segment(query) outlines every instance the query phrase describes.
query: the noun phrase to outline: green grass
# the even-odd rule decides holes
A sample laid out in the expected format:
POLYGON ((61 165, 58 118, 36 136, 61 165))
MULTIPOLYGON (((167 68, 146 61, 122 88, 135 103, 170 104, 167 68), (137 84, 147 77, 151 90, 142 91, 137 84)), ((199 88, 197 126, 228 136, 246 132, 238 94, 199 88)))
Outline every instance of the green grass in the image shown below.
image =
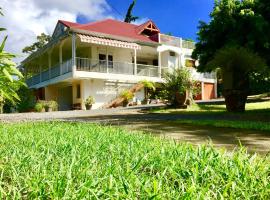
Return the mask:
POLYGON ((244 129, 261 130, 266 131, 270 131, 270 101, 265 101, 261 102, 247 103, 246 106, 246 112, 242 113, 231 113, 227 112, 224 104, 219 105, 213 104, 195 104, 191 106, 187 109, 154 109, 150 111, 151 113, 170 114, 177 114, 185 116, 186 115, 193 116, 195 119, 179 119, 177 122, 179 123, 197 125, 202 125, 218 127, 224 127, 244 129))
POLYGON ((231 153, 215 149, 210 146, 193 147, 192 145, 176 143, 171 140, 161 139, 138 133, 128 133, 122 129, 82 123, 46 122, 41 123, 0 124, 0 199, 7 199, 144 199, 270 199, 270 156, 247 155, 244 150, 231 153))
POLYGON ((253 130, 270 131, 270 123, 265 122, 251 121, 242 121, 224 120, 179 120, 176 122, 183 124, 188 124, 204 126, 209 126, 220 127, 229 128, 246 129, 253 130))

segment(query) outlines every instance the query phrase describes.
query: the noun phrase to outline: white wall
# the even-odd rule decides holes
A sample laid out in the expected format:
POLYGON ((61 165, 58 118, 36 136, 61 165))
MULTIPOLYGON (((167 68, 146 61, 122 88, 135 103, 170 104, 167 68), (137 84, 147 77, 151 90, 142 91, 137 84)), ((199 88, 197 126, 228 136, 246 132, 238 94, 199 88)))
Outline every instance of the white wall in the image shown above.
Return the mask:
MULTIPOLYGON (((93 96, 95 100, 95 104, 93 105, 92 109, 96 109, 102 107, 104 104, 109 102, 119 96, 120 93, 125 89, 130 89, 134 84, 126 82, 117 82, 119 83, 104 81, 106 80, 94 79, 89 79, 87 80, 82 80, 81 82, 82 96, 82 104, 85 99, 90 96, 93 96)), ((134 96, 140 100, 144 100, 144 90, 142 90, 134 96)), ((85 109, 85 105, 82 105, 82 108, 85 109)))

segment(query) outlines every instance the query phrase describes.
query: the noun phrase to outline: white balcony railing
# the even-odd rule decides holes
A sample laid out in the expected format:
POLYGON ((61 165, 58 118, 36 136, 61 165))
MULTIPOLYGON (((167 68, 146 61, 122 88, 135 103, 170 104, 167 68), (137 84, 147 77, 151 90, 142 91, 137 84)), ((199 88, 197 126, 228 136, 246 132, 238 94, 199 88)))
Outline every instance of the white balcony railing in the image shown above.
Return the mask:
POLYGON ((60 65, 61 64, 58 64, 54 66, 50 69, 48 69, 40 73, 35 75, 28 79, 27 80, 26 82, 28 86, 32 86, 48 80, 59 76, 70 72, 72 71, 72 61, 71 59, 64 62, 60 65))
POLYGON ((187 40, 182 39, 178 37, 170 36, 171 35, 160 34, 160 43, 163 44, 176 47, 190 49, 194 49, 195 47, 195 42, 187 40))
MULTIPOLYGON (((86 58, 76 58, 76 70, 79 71, 93 72, 104 73, 116 74, 131 75, 143 76, 152 77, 159 77, 159 66, 147 65, 137 64, 137 71, 135 71, 135 64, 133 63, 102 60, 98 60, 86 58)), ((67 73, 72 72, 72 60, 70 59, 61 64, 62 65, 58 64, 53 67, 33 76, 26 81, 29 87, 40 83, 57 77, 67 73)), ((161 68, 162 74, 168 68, 161 68)))

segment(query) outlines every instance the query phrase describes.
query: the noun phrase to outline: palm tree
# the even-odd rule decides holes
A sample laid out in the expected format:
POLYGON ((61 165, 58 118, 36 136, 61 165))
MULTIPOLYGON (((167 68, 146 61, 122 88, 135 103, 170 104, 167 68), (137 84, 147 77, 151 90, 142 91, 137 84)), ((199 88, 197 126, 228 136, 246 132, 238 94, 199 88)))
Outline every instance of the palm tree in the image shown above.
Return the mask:
POLYGON ((133 14, 132 13, 134 7, 136 3, 136 0, 133 0, 133 1, 130 5, 126 14, 124 22, 130 23, 136 21, 138 19, 140 18, 136 16, 131 15, 133 14))

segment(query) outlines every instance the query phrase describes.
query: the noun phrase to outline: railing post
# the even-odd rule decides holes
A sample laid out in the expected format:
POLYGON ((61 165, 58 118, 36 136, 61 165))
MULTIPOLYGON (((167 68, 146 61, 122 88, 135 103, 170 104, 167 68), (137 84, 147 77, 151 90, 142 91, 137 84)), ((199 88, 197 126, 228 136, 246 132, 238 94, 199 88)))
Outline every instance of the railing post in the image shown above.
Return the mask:
POLYGON ((137 75, 137 51, 138 50, 134 49, 134 75, 137 75))
POLYGON ((74 77, 76 70, 76 34, 74 33, 72 33, 72 71, 74 77))

